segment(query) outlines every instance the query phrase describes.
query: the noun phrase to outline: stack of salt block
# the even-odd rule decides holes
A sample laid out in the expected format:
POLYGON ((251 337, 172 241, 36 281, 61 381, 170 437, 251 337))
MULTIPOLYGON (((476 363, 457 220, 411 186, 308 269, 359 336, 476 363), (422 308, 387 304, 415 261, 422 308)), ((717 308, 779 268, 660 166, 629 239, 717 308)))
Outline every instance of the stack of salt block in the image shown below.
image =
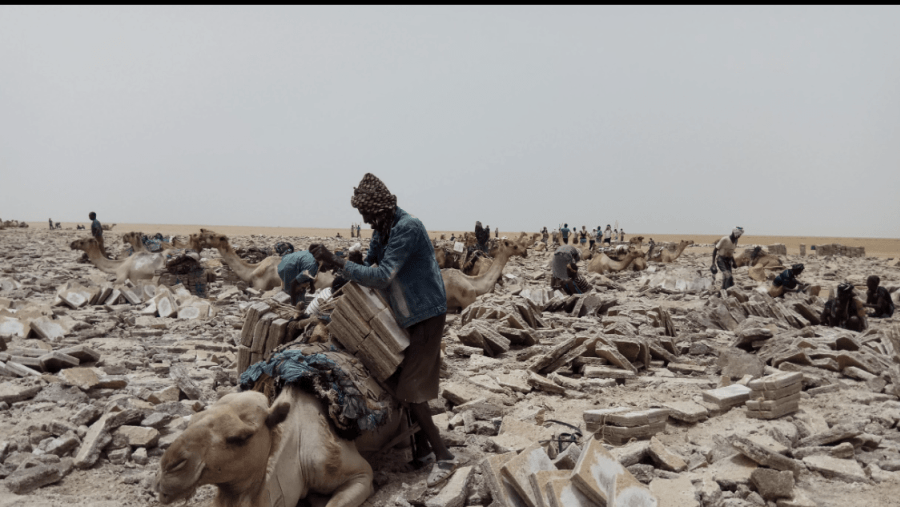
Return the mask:
POLYGON ((608 409, 586 410, 583 414, 587 431, 595 434, 595 438, 604 440, 614 445, 623 445, 633 438, 649 438, 665 430, 669 409, 665 408, 657 408, 637 410, 631 407, 617 407, 608 409))
POLYGON ((371 374, 381 381, 391 376, 403 360, 403 352, 410 344, 408 332, 399 326, 390 308, 378 292, 370 288, 362 287, 351 281, 342 288, 344 296, 337 300, 328 329, 330 335, 361 361, 371 374))
POLYGON ((803 376, 802 372, 781 372, 751 381, 747 384, 751 389, 750 400, 746 402, 747 412, 748 417, 760 419, 775 419, 796 412, 799 408, 799 402, 801 395, 803 376))
POLYGON ((241 334, 241 341, 238 350, 238 375, 244 372, 250 365, 265 359, 271 351, 280 345, 286 340, 289 323, 279 312, 275 310, 276 305, 263 301, 250 306, 244 319, 241 334))

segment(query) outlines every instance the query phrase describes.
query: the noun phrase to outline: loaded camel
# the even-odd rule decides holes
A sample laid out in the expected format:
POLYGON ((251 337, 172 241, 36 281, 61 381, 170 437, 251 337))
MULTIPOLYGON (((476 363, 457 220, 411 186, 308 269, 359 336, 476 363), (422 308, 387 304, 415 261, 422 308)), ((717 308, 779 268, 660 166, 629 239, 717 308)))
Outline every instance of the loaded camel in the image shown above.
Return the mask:
POLYGON ((458 270, 450 269, 445 269, 441 271, 446 293, 448 310, 453 309, 461 310, 473 303, 478 296, 492 291, 495 284, 502 274, 503 269, 509 260, 511 256, 527 257, 527 250, 515 242, 507 239, 500 241, 500 246, 496 256, 486 272, 477 276, 467 276, 458 270))
POLYGON ((202 248, 214 248, 218 250, 224 263, 226 263, 239 278, 255 289, 265 291, 282 286, 282 281, 277 272, 277 267, 281 260, 281 256, 271 256, 256 264, 249 263, 240 258, 231 246, 226 236, 207 229, 201 229, 199 235, 191 235, 191 242, 196 244, 198 253, 202 248))
POLYGON ((671 263, 675 261, 683 252, 686 248, 695 243, 691 240, 682 240, 677 245, 674 252, 671 251, 667 248, 663 247, 658 253, 648 252, 647 260, 656 262, 671 263))
POLYGON ((153 488, 162 504, 190 499, 200 485, 213 484, 219 489, 211 507, 268 507, 274 505, 294 506, 311 492, 331 496, 327 507, 358 507, 373 493, 373 469, 359 452, 380 450, 400 429, 399 410, 393 410, 391 419, 375 432, 365 432, 353 442, 340 438, 329 421, 325 407, 316 397, 288 384, 269 407, 266 395, 255 391, 227 394, 204 411, 194 415, 184 432, 174 441, 161 458, 153 488))
POLYGON ((70 248, 84 251, 93 265, 105 273, 116 275, 116 282, 121 283, 128 279, 134 282, 152 279, 157 269, 165 268, 165 256, 160 253, 137 253, 123 260, 112 260, 105 257, 100 251, 99 243, 93 238, 85 238, 71 242, 70 248))

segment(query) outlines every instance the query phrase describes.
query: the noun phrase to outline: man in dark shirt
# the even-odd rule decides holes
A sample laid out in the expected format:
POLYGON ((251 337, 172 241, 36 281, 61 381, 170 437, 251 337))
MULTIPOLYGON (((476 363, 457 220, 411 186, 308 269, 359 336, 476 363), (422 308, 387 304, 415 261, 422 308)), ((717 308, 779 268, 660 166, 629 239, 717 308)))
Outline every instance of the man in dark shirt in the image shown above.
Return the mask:
POLYGON ((892 317, 895 307, 890 294, 888 290, 884 287, 879 286, 880 282, 880 278, 876 275, 872 275, 867 278, 867 298, 865 306, 874 310, 873 312, 868 314, 870 317, 879 318, 888 318, 892 317))
POLYGON ((568 226, 567 222, 561 229, 560 227, 560 233, 564 244, 568 244, 568 238, 570 231, 568 227, 568 226))
POLYGON ((475 236, 477 245, 477 249, 485 253, 488 253, 487 247, 487 243, 489 239, 489 230, 485 230, 482 225, 480 221, 477 221, 475 228, 475 236))
POLYGON ((96 217, 96 213, 92 211, 89 214, 89 219, 92 220, 91 229, 92 236, 97 240, 101 254, 107 257, 109 257, 105 249, 103 237, 103 231, 102 226, 96 217))
POLYGON ((783 297, 785 292, 799 292, 805 290, 806 285, 800 282, 796 277, 800 275, 804 269, 802 262, 794 265, 790 268, 785 270, 774 279, 769 291, 769 295, 773 297, 783 297))

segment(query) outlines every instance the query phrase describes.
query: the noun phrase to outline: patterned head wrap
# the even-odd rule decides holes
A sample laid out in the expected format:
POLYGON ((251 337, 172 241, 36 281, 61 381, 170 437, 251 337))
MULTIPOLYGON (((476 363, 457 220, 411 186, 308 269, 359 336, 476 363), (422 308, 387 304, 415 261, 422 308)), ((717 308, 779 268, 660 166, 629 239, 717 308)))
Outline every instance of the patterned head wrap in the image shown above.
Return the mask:
POLYGON ((391 194, 384 183, 374 175, 370 173, 366 173, 358 186, 354 188, 354 195, 351 199, 351 205, 362 213, 373 214, 377 214, 384 211, 392 210, 396 205, 397 200, 395 195, 391 194))
POLYGON ((845 282, 838 285, 838 289, 837 290, 839 294, 844 294, 844 295, 852 293, 854 287, 850 284, 845 282))
POLYGON ((736 238, 740 238, 743 233, 743 228, 741 227, 735 227, 732 232, 732 233, 735 237, 736 238))
POLYGON ((796 274, 800 274, 804 269, 805 267, 802 263, 792 264, 791 270, 796 274))
POLYGON ((294 252, 294 247, 291 243, 285 242, 280 242, 275 245, 274 249, 279 256, 283 256, 290 253, 294 252))

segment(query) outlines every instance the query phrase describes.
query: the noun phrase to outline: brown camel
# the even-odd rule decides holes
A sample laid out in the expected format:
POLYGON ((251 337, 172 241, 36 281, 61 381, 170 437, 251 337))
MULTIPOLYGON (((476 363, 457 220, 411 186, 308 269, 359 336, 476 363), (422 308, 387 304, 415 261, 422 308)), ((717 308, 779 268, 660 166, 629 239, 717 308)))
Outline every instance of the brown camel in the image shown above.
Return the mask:
POLYGON ((504 268, 511 256, 527 257, 527 250, 512 240, 500 240, 500 247, 496 256, 486 272, 477 276, 467 276, 458 270, 446 269, 441 271, 446 293, 448 310, 453 309, 461 310, 473 303, 478 296, 492 291, 504 268))
POLYGON ((647 259, 654 262, 671 263, 675 261, 683 252, 688 246, 695 243, 691 240, 683 240, 678 243, 674 252, 670 251, 669 249, 664 247, 656 254, 650 253, 647 259))
MULTIPOLYGON (((278 275, 277 268, 281 260, 281 256, 271 256, 256 264, 249 263, 240 258, 231 246, 226 236, 207 229, 202 229, 196 240, 197 246, 201 248, 214 248, 218 250, 223 260, 234 272, 239 278, 257 290, 267 291, 282 285, 282 281, 278 275)), ((194 235, 190 235, 193 243, 195 239, 194 235)))
POLYGON ((123 260, 112 260, 105 257, 100 251, 99 244, 95 238, 85 238, 71 242, 70 248, 84 251, 93 265, 105 273, 116 275, 116 283, 122 283, 129 278, 133 283, 142 280, 148 280, 153 278, 157 269, 165 268, 165 256, 159 253, 137 253, 123 260))
POLYGON ((617 272, 622 271, 629 267, 635 259, 645 256, 643 252, 639 250, 630 250, 621 261, 616 261, 612 259, 603 252, 593 258, 588 264, 587 271, 602 274, 609 272, 617 272))
POLYGON ((266 396, 254 391, 227 394, 204 411, 194 415, 185 431, 174 441, 161 458, 153 486, 162 504, 191 499, 199 486, 211 483, 219 488, 211 507, 246 507, 294 506, 311 492, 331 496, 327 507, 358 507, 373 493, 373 469, 359 452, 380 450, 399 430, 401 418, 396 410, 390 421, 376 432, 366 432, 353 442, 340 438, 329 422, 326 410, 318 399, 295 387, 286 386, 269 408, 266 396))

